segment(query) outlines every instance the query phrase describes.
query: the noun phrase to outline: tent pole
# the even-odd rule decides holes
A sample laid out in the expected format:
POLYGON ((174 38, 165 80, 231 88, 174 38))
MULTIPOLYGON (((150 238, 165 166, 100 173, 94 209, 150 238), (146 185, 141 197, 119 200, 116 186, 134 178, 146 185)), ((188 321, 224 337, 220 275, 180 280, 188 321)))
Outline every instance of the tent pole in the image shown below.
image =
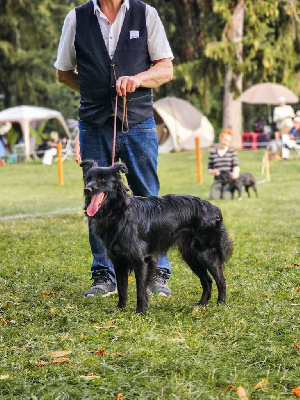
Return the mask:
POLYGON ((30 161, 30 135, 29 122, 27 121, 22 121, 21 125, 22 129, 24 143, 25 151, 25 157, 26 161, 30 161))
POLYGON ((196 152, 197 170, 197 180, 198 184, 202 184, 203 182, 202 175, 202 171, 201 154, 200 137, 196 137, 195 139, 196 143, 196 152))

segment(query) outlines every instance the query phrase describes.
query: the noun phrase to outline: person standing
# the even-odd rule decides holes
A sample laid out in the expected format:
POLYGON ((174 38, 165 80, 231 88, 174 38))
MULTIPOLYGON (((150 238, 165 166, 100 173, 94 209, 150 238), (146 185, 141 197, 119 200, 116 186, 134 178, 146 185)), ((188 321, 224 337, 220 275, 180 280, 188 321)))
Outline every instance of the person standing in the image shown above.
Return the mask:
MULTIPOLYGON (((137 0, 91 0, 69 12, 65 19, 59 46, 57 59, 54 65, 57 70, 57 80, 80 93, 79 120, 79 151, 76 158, 78 162, 87 159, 93 159, 101 166, 110 166, 112 161, 114 113, 117 115, 116 160, 121 159, 128 167, 127 181, 134 195, 145 196, 157 195, 159 190, 159 181, 157 173, 158 142, 153 114, 153 89, 173 79, 172 53, 161 21, 155 9, 137 0), (124 135, 122 126, 124 98, 128 109, 128 132, 124 135), (115 97, 119 95, 117 109, 115 110, 115 97)), ((116 280, 112 264, 107 258, 101 243, 89 228, 89 238, 93 259, 91 272, 93 282, 91 288, 85 292, 85 297, 94 296, 97 292, 104 297, 116 292, 116 280)), ((166 254, 157 263, 157 274, 153 279, 150 290, 168 296, 171 292, 166 281, 170 276, 170 265, 166 254)))
POLYGON ((286 98, 282 96, 278 100, 278 104, 280 105, 274 108, 273 119, 276 124, 277 129, 280 135, 280 138, 283 134, 287 134, 293 127, 293 119, 295 115, 293 108, 289 105, 288 106, 286 98))

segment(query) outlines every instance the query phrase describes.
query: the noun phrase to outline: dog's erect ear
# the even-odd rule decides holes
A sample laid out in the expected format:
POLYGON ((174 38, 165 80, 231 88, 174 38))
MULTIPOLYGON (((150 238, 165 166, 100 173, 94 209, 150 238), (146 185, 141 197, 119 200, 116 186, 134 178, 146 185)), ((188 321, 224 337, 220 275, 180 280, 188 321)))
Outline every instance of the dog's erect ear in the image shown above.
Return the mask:
POLYGON ((125 164, 120 162, 118 162, 114 164, 113 167, 115 169, 119 172, 121 172, 127 174, 128 172, 128 170, 125 164))
POLYGON ((96 167, 99 165, 93 160, 84 160, 80 165, 80 166, 83 170, 84 174, 90 169, 94 167, 96 167))

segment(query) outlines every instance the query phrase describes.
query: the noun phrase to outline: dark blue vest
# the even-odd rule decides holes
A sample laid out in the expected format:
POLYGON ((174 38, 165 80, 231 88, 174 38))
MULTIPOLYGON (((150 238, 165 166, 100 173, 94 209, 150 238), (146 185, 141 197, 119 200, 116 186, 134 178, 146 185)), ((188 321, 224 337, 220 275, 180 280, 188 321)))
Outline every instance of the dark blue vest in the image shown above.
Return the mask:
MULTIPOLYGON (((124 76, 132 76, 149 69, 151 65, 147 44, 147 33, 145 11, 145 4, 137 0, 130 0, 130 8, 127 10, 115 52, 112 60, 110 59, 97 18, 92 1, 76 8, 76 27, 75 44, 78 76, 81 96, 79 110, 79 118, 88 123, 96 123, 102 125, 114 113, 116 94, 114 68, 117 77, 124 76), (139 38, 130 39, 130 31, 139 31, 139 38)), ((153 102, 152 89, 144 88, 138 88, 135 92, 127 94, 128 121, 130 126, 140 123, 153 116, 153 102)), ((122 120, 123 108, 123 100, 119 96, 117 116, 122 120)))

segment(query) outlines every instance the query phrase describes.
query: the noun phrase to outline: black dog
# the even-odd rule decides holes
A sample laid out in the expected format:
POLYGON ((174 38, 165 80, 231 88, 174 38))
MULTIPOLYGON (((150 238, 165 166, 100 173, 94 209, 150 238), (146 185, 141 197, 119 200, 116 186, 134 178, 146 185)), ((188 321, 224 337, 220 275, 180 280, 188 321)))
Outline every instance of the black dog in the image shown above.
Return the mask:
POLYGON ((228 183, 229 185, 231 194, 233 200, 235 191, 237 190, 239 194, 239 200, 243 199, 242 198, 242 188, 245 187, 245 189, 248 195, 248 197, 250 197, 249 188, 252 187, 256 195, 258 198, 257 184, 255 179, 251 173, 243 173, 238 176, 240 177, 236 179, 232 179, 230 172, 224 171, 223 170, 219 176, 218 175, 218 179, 222 184, 222 189, 228 183))
POLYGON ((122 180, 120 172, 127 173, 127 168, 122 162, 106 168, 100 167, 93 161, 87 160, 82 163, 85 186, 84 192, 86 200, 85 208, 95 234, 100 238, 114 267, 119 298, 118 307, 125 308, 127 300, 128 271, 134 270, 137 289, 137 313, 145 314, 148 304, 147 287, 151 281, 156 269, 156 263, 159 256, 164 253, 172 246, 178 247, 184 259, 193 271, 200 279, 203 289, 203 293, 198 305, 206 305, 211 295, 212 280, 208 273, 212 275, 216 282, 218 290, 218 303, 225 303, 226 293, 226 284, 222 269, 223 264, 231 257, 232 246, 223 223, 221 211, 209 202, 196 197, 185 195, 169 195, 158 197, 140 197, 127 194, 128 189, 122 180))

